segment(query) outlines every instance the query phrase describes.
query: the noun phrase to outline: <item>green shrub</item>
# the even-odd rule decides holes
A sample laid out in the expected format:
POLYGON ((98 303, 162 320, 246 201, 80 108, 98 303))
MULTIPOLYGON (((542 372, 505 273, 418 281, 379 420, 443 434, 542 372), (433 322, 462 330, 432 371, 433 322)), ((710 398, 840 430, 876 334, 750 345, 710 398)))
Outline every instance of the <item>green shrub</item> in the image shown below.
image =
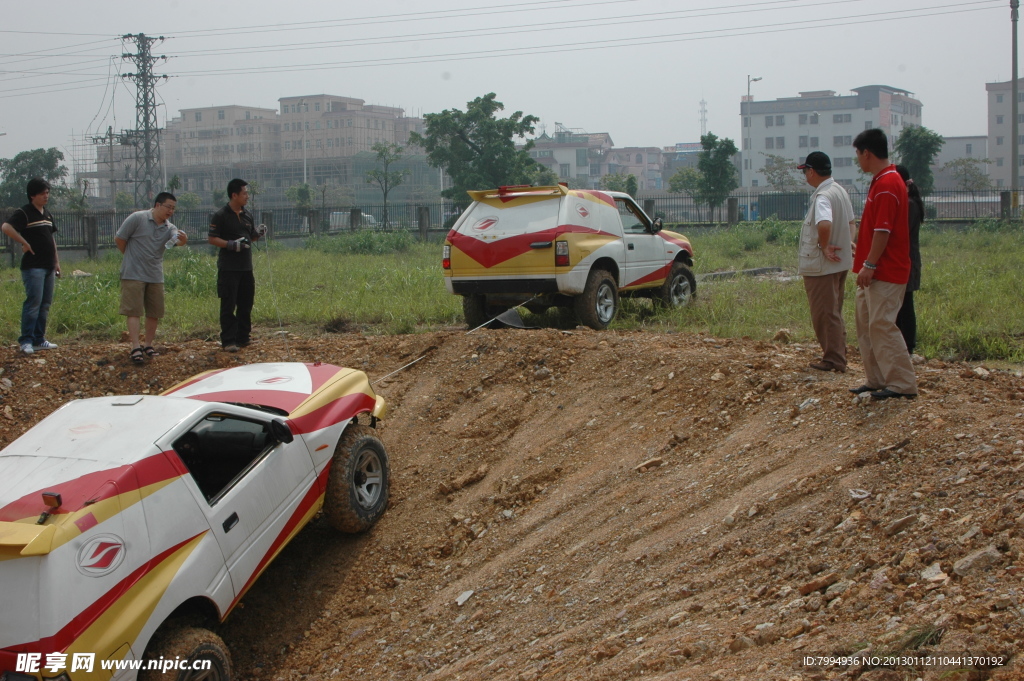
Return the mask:
POLYGON ((369 230, 355 231, 324 236, 315 236, 305 240, 305 247, 325 253, 363 255, 381 255, 391 253, 405 252, 412 246, 415 240, 409 231, 399 230, 388 232, 369 230))

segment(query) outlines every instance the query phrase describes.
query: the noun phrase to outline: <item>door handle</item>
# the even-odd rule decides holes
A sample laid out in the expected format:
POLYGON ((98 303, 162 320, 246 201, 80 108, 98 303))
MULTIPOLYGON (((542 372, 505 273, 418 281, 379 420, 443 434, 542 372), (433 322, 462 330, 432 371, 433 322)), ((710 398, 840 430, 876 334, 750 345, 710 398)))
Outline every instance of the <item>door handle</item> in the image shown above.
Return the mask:
POLYGON ((233 513, 223 522, 222 526, 226 534, 239 522, 239 518, 237 513, 233 513))
POLYGON ((634 244, 633 243, 629 243, 627 247, 629 251, 630 250, 635 250, 634 244))

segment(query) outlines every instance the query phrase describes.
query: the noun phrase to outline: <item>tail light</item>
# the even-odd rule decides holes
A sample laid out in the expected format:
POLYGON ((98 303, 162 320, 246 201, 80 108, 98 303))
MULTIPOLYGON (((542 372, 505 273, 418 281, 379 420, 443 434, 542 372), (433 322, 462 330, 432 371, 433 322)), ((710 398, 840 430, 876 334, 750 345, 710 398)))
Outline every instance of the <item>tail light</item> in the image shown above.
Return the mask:
POLYGON ((569 250, 568 241, 556 241, 555 246, 555 266, 570 266, 569 250))
POLYGON ((443 248, 443 252, 442 265, 443 269, 447 270, 451 270, 451 247, 449 244, 445 244, 443 248))

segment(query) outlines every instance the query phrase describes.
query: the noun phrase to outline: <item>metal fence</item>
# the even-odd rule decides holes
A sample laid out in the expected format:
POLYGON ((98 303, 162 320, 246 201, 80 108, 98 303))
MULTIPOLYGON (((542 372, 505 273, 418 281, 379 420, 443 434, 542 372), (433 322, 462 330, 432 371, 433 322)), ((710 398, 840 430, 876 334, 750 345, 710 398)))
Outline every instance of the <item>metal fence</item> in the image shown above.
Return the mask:
MULTIPOLYGON (((403 202, 388 204, 386 216, 384 204, 333 206, 310 209, 249 207, 258 222, 266 224, 275 238, 298 238, 342 233, 353 230, 407 230, 425 237, 443 235, 448 222, 460 212, 452 202, 403 202)), ((927 219, 959 220, 964 221, 999 217, 1009 214, 1019 215, 1019 207, 1013 207, 1010 192, 998 190, 981 191, 935 191, 925 199, 927 219)), ((87 250, 92 255, 115 247, 113 235, 131 211, 104 211, 80 213, 68 211, 52 211, 58 228, 57 243, 62 248, 87 250)), ((808 207, 809 192, 734 191, 738 220, 745 221, 774 217, 785 220, 802 220, 808 207)), ((679 194, 640 194, 637 201, 667 223, 682 223, 695 225, 723 223, 728 221, 727 202, 713 210, 688 196, 679 194)), ((174 214, 173 223, 186 232, 192 244, 205 243, 211 213, 208 209, 188 210, 181 209, 174 214)), ((856 212, 860 214, 866 194, 852 191, 851 198, 856 212)), ((12 253, 14 242, 4 237, 0 252, 12 253)), ((0 212, 0 217, 6 220, 8 212, 0 212)))

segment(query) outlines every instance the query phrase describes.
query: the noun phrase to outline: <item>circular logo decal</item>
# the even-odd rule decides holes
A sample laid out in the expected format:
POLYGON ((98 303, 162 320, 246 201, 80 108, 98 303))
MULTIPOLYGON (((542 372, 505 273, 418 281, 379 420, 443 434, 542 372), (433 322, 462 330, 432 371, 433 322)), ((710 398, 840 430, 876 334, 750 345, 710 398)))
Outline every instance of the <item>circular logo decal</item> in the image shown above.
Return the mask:
POLYGON ((261 384, 279 384, 289 382, 293 378, 285 376, 278 376, 260 380, 256 383, 261 384))
POLYGON ((474 224, 473 229, 477 231, 485 231, 493 226, 498 223, 498 218, 493 216, 480 219, 474 224))
POLYGON ((586 218, 589 216, 589 211, 585 206, 581 204, 576 204, 576 210, 581 217, 586 218))
POLYGON ((93 538, 82 546, 77 555, 77 568, 84 575, 92 577, 101 577, 112 572, 118 568, 123 561, 126 553, 124 542, 121 538, 111 534, 102 534, 93 538))

